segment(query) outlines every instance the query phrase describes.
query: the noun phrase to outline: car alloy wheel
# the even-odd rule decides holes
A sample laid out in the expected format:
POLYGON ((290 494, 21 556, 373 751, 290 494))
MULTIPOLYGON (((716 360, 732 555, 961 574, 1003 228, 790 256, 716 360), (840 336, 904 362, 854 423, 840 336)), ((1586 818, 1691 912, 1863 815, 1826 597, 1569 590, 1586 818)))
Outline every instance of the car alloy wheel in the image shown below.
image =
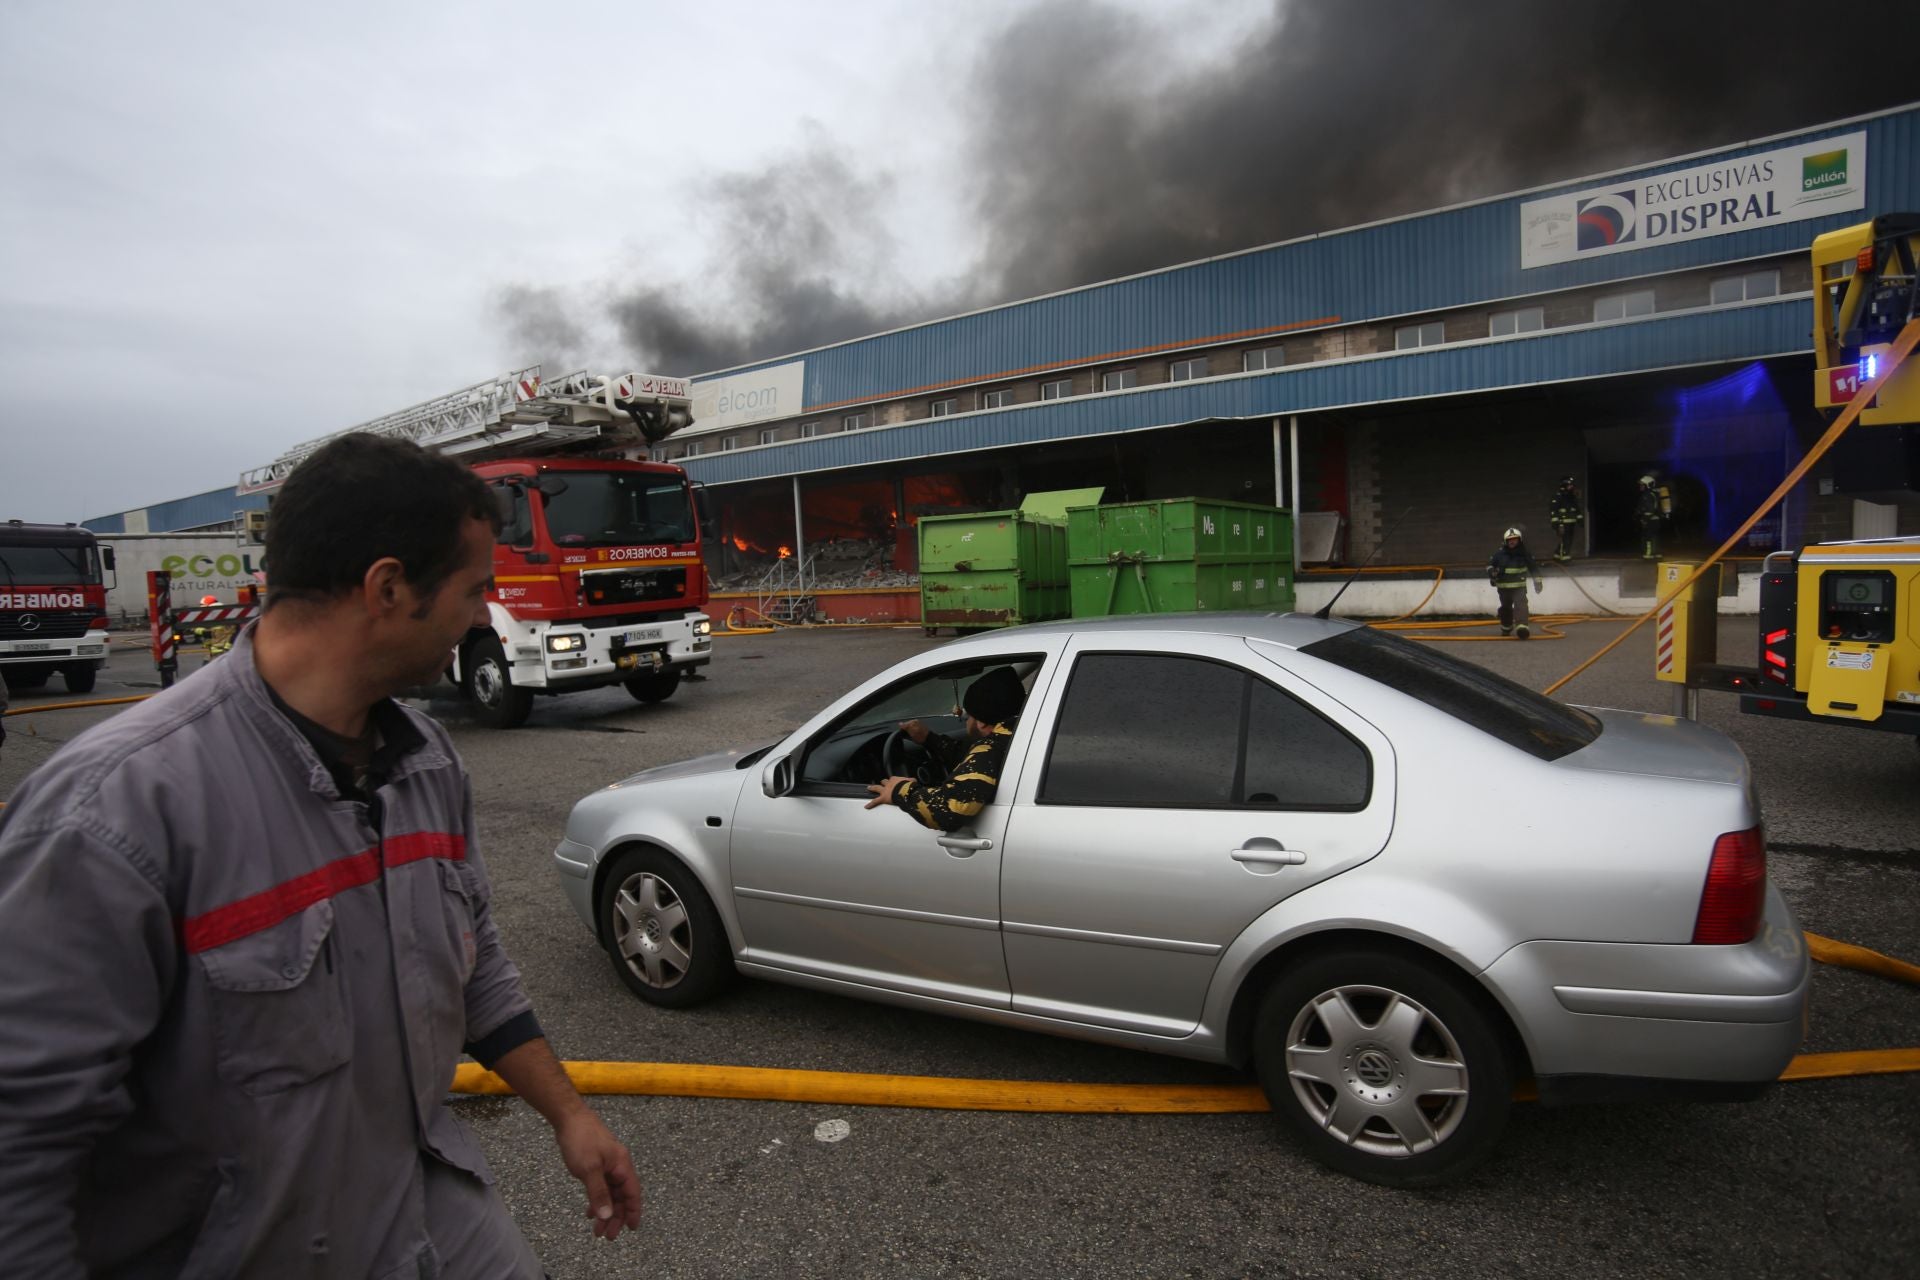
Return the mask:
POLYGON ((1256 1027, 1256 1068, 1275 1113, 1312 1155, 1329 1166, 1370 1182, 1403 1187, 1433 1185, 1457 1176, 1482 1160, 1496 1142, 1511 1107, 1512 1069, 1496 1013, 1436 957, 1412 957, 1384 948, 1335 951, 1291 965, 1266 993, 1256 1027))
POLYGON ((1290 1084, 1300 1105, 1324 1131, 1355 1148, 1376 1155, 1399 1157, 1431 1150, 1454 1135, 1465 1112, 1472 1081, 1453 1033, 1427 1009, 1400 993, 1373 986, 1344 986, 1325 991, 1301 1008, 1287 1034, 1286 1053, 1290 1084))
POLYGON ((604 941, 618 976, 631 991, 647 1002, 668 1007, 686 1007, 703 1001, 721 990, 734 975, 732 957, 726 932, 711 901, 694 874, 678 860, 658 849, 638 848, 618 853, 601 884, 599 899, 604 941))

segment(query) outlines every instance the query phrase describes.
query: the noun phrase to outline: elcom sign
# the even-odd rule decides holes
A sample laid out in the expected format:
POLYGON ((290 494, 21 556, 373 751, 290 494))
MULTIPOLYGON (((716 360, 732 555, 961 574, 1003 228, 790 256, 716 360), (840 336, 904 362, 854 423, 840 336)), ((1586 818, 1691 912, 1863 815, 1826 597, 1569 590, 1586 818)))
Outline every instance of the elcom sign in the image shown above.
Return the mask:
POLYGON ((1858 132, 1530 202, 1520 206, 1521 266, 1526 269, 1862 209, 1866 202, 1866 133, 1858 132))
POLYGON ((797 415, 801 412, 804 389, 805 361, 794 361, 779 366, 695 382, 690 389, 695 430, 726 428, 797 415))

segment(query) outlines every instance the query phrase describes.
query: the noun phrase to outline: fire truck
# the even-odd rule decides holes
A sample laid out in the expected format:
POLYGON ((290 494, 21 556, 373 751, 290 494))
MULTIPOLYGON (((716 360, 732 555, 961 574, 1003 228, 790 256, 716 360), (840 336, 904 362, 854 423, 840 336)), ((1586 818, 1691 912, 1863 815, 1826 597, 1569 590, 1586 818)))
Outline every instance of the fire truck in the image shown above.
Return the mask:
POLYGON ((0 524, 0 674, 9 688, 21 690, 41 687, 58 670, 71 693, 91 692, 108 650, 106 595, 113 569, 112 550, 99 548, 93 532, 77 525, 28 524, 16 519, 0 524))
MULTIPOLYGON (((348 429, 402 439, 468 464, 491 487, 501 516, 487 628, 473 630, 454 654, 446 676, 464 692, 484 724, 509 729, 526 721, 534 698, 622 684, 636 700, 654 704, 671 696, 685 674, 710 662, 712 645, 698 495, 679 466, 641 460, 650 446, 692 422, 688 381, 643 374, 609 377, 577 373, 547 381, 535 365, 348 429)), ((240 494, 272 493, 311 454, 336 435, 295 447, 273 463, 241 476, 240 494)))
MULTIPOLYGON (((1717 576, 1710 574, 1690 588, 1677 589, 1694 566, 1670 563, 1660 567, 1661 587, 1672 581, 1679 593, 1663 599, 1656 625, 1656 676, 1677 685, 1683 697, 1702 687, 1736 692, 1744 713, 1920 736, 1920 538, 1882 538, 1815 544, 1766 556, 1759 584, 1759 633, 1755 666, 1721 664, 1713 661, 1717 576)), ((1920 489, 1920 359, 1899 349, 1920 323, 1920 214, 1892 214, 1818 236, 1813 244, 1815 405, 1828 413, 1840 412, 1876 376, 1884 379, 1834 460, 1841 492, 1904 495, 1920 489)))

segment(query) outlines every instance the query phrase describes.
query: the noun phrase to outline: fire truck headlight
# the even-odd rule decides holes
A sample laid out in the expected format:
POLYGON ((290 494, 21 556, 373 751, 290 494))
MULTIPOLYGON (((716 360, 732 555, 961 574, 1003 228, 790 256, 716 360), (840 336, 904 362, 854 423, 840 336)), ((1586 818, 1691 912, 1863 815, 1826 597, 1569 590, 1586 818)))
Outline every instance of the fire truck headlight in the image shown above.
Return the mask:
POLYGON ((698 637, 710 636, 712 631, 712 624, 710 619, 702 618, 693 623, 693 636, 698 637))
POLYGON ((585 649, 585 637, 577 634, 557 634, 547 636, 546 645, 549 652, 564 653, 585 649))

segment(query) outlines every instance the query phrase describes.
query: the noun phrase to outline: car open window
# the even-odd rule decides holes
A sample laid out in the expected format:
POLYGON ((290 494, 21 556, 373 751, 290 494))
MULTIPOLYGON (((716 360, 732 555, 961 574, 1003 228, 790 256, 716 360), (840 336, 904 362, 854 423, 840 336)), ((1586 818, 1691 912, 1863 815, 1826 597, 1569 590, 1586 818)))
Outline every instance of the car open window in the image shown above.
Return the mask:
POLYGON ((964 733, 963 698, 969 684, 990 668, 1008 665, 1020 676, 1029 693, 1044 662, 1044 655, 1032 654, 975 659, 922 671, 886 687, 862 701, 811 738, 799 771, 799 790, 836 794, 841 788, 854 787, 863 797, 865 784, 883 778, 880 752, 885 740, 905 720, 920 719, 932 732, 950 735, 964 733))
POLYGON ((1549 762, 1578 750, 1598 737, 1603 726, 1589 713, 1556 701, 1493 672, 1419 644, 1362 626, 1302 647, 1300 651, 1403 692, 1507 744, 1549 762))

